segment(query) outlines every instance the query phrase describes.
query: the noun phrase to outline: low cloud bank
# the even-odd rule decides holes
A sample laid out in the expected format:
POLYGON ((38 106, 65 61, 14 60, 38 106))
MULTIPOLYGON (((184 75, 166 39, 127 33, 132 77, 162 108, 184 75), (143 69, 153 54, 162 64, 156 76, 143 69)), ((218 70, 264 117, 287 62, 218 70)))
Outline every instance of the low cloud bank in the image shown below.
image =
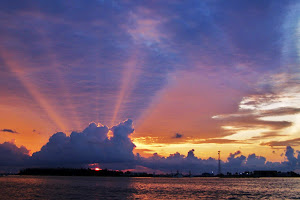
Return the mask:
MULTIPOLYGON (((186 173, 190 171, 194 173, 212 172, 217 173, 218 167, 218 160, 212 158, 204 159, 198 158, 194 155, 194 151, 193 149, 188 152, 187 157, 179 153, 171 154, 167 157, 162 157, 155 153, 152 157, 146 158, 137 155, 137 165, 143 166, 151 169, 156 170, 163 171, 168 173, 177 170, 181 171, 186 173)), ((257 156, 255 153, 251 154, 246 157, 239 151, 234 153, 230 153, 228 157, 226 162, 221 161, 221 169, 222 173, 231 172, 238 172, 258 170, 267 170, 290 171, 300 168, 300 153, 297 151, 297 157, 295 157, 296 153, 295 153, 293 148, 287 145, 286 149, 285 154, 287 161, 283 162, 271 162, 267 161, 265 157, 261 156, 257 156)))
MULTIPOLYGON (((147 158, 143 157, 138 154, 134 155, 133 150, 135 146, 129 137, 134 131, 132 120, 129 119, 109 129, 106 125, 98 126, 94 122, 81 132, 72 132, 69 137, 64 133, 60 132, 53 134, 49 139, 48 143, 43 146, 40 151, 36 152, 29 156, 29 151, 24 146, 18 147, 13 142, 5 142, 0 145, 0 169, 32 167, 83 167, 91 164, 98 163, 100 167, 118 170, 143 168, 168 173, 177 171, 197 173, 210 172, 217 172, 218 161, 214 158, 202 159, 195 156, 194 149, 190 150, 186 156, 177 152, 166 157, 161 156, 156 153, 147 158), (108 135, 109 130, 113 135, 109 139, 108 135)), ((239 151, 229 154, 226 162, 221 161, 222 173, 231 172, 236 172, 258 170, 271 170, 290 171, 300 168, 300 153, 295 151, 292 147, 287 146, 285 152, 286 161, 280 163, 267 161, 265 157, 258 156, 254 153, 246 156, 239 151)))

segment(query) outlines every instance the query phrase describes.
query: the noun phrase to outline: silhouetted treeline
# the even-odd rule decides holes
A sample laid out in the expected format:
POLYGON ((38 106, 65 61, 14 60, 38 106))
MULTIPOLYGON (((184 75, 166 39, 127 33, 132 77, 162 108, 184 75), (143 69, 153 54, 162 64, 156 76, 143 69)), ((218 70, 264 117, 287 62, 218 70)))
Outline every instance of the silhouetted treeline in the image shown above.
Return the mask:
POLYGON ((80 168, 82 169, 63 168, 28 168, 20 171, 19 175, 41 175, 60 176, 122 176, 124 173, 122 171, 118 171, 108 170, 107 169, 96 171, 95 170, 80 168))
POLYGON ((242 173, 237 173, 231 174, 233 173, 221 174, 216 175, 209 173, 204 173, 201 175, 194 175, 190 174, 188 175, 184 175, 178 172, 169 174, 161 174, 157 175, 153 174, 149 174, 144 172, 132 172, 128 171, 124 172, 105 169, 97 171, 96 170, 81 168, 82 169, 68 168, 28 168, 20 171, 18 175, 34 175, 57 176, 103 176, 126 177, 182 177, 212 177, 235 178, 249 178, 254 177, 252 178, 259 177, 300 177, 300 175, 292 171, 288 172, 284 172, 272 171, 265 170, 259 171, 259 170, 251 172, 247 171, 242 173))
POLYGON ((82 169, 64 168, 26 168, 28 169, 24 169, 19 172, 19 175, 38 175, 59 176, 114 176, 118 177, 125 176, 129 177, 127 176, 133 177, 131 176, 138 177, 148 177, 153 176, 152 174, 142 173, 133 173, 128 171, 124 173, 122 171, 118 171, 110 170, 105 169, 97 171, 91 169, 87 169, 81 168, 82 169))

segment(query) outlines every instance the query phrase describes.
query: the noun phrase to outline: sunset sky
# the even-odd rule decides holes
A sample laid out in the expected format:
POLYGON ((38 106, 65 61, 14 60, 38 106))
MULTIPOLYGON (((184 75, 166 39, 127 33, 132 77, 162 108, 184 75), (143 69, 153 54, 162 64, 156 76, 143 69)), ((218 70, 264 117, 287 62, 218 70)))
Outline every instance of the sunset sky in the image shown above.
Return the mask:
POLYGON ((30 151, 24 153, 31 155, 40 150, 56 132, 63 132, 69 137, 72 131, 81 132, 92 123, 102 127, 107 127, 103 133, 110 138, 117 132, 113 127, 128 119, 132 120, 134 131, 126 133, 135 145, 134 154, 139 153, 145 159, 155 153, 161 156, 168 156, 177 152, 186 156, 188 151, 195 149, 194 155, 201 159, 217 158, 217 151, 221 149, 221 158, 225 162, 229 154, 240 151, 245 156, 255 153, 273 162, 283 162, 287 160, 286 153, 288 145, 294 149, 294 155, 300 148, 300 1, 237 0, 201 1, 196 0, 186 1, 117 1, 113 0, 73 1, 52 0, 48 1, 31 0, 25 1, 5 0, 0 3, 0 143, 8 142, 19 147, 23 146, 30 151))

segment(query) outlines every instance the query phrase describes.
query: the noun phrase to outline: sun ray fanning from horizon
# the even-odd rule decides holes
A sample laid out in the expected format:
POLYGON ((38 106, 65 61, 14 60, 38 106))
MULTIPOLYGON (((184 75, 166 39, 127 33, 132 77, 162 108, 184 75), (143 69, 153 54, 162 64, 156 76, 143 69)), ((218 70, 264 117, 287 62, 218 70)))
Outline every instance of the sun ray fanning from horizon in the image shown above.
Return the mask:
POLYGON ((57 57, 57 56, 53 50, 51 42, 43 31, 39 31, 41 37, 43 41, 47 48, 47 54, 49 58, 49 66, 53 66, 51 68, 57 76, 60 87, 62 92, 62 96, 63 96, 66 102, 67 108, 71 113, 72 117, 72 122, 74 122, 77 130, 80 130, 82 127, 79 119, 78 114, 75 109, 76 109, 73 102, 71 100, 70 90, 68 89, 63 77, 63 75, 60 70, 59 67, 60 64, 56 61, 60 61, 59 60, 57 57))
POLYGON ((113 126, 114 125, 117 118, 122 105, 130 95, 130 93, 132 89, 135 84, 137 77, 139 73, 139 70, 137 65, 139 64, 136 51, 135 50, 131 57, 125 65, 125 67, 123 73, 123 77, 121 81, 121 87, 120 92, 117 99, 111 122, 111 126, 113 126))
POLYGON ((16 78, 20 81, 29 93, 40 106, 41 106, 48 116, 56 125, 58 127, 63 131, 67 130, 67 129, 60 116, 56 114, 56 113, 52 107, 49 103, 32 83, 27 79, 26 78, 24 73, 20 68, 18 63, 11 58, 12 56, 7 53, 7 52, 0 49, 0 53, 7 67, 9 68, 10 72, 14 74, 16 78))

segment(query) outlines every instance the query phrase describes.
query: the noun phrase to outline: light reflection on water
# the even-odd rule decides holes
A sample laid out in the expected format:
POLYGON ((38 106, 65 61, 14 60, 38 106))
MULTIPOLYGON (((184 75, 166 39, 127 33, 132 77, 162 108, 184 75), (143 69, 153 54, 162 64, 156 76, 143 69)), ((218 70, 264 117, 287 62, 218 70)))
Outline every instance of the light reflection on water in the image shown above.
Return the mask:
POLYGON ((198 199, 202 198, 207 199, 245 199, 249 198, 256 199, 293 199, 300 198, 300 178, 232 178, 228 179, 222 178, 138 178, 116 177, 76 177, 32 176, 9 176, 7 177, 0 177, 0 199, 198 199))

